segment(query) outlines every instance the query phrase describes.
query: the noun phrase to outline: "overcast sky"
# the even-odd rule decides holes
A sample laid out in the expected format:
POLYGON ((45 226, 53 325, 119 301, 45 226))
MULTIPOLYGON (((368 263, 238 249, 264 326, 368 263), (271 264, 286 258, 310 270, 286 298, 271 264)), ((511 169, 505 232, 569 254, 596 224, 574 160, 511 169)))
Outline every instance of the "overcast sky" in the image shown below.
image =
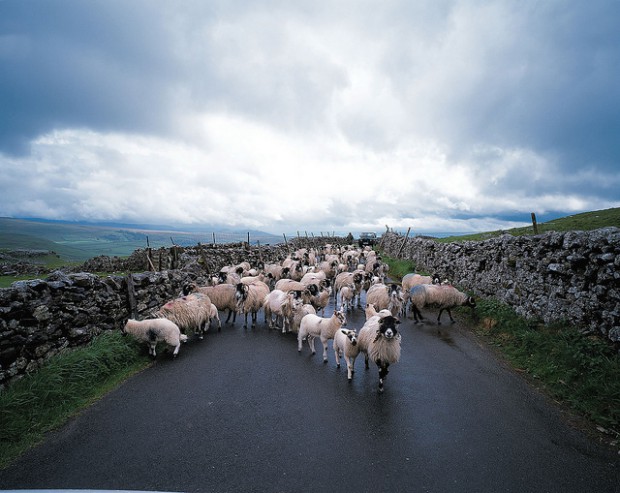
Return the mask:
POLYGON ((295 230, 339 232, 412 228, 413 233, 487 231, 528 223, 533 211, 541 222, 561 215, 620 206, 620 2, 616 0, 563 1, 411 0, 352 1, 145 0, 0 0, 0 216, 181 225, 204 223, 265 230, 276 234, 295 230))

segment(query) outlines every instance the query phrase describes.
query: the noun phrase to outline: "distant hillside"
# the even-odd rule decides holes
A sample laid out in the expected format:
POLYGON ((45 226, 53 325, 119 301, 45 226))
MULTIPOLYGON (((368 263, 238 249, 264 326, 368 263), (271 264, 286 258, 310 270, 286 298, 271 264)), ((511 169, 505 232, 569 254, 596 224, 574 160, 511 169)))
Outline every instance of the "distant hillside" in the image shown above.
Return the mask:
POLYGON ((223 232, 213 231, 200 232, 196 231, 186 232, 173 229, 147 229, 143 226, 134 228, 123 225, 106 225, 25 219, 0 218, 0 251, 25 250, 47 250, 55 252, 59 257, 68 261, 83 261, 100 255, 117 256, 129 256, 135 249, 147 247, 147 237, 149 247, 156 248, 175 245, 186 246, 213 243, 224 243, 248 241, 248 235, 251 244, 276 244, 284 239, 268 233, 257 231, 242 232, 228 231, 223 232))
MULTIPOLYGON (((620 208, 612 208, 603 210, 587 212, 564 217, 537 224, 539 234, 552 231, 560 232, 565 231, 575 231, 579 230, 584 231, 613 226, 620 228, 620 208)), ((527 235, 535 234, 532 226, 518 228, 466 235, 445 237, 438 240, 443 242, 473 240, 481 240, 504 234, 510 234, 514 236, 527 235)))

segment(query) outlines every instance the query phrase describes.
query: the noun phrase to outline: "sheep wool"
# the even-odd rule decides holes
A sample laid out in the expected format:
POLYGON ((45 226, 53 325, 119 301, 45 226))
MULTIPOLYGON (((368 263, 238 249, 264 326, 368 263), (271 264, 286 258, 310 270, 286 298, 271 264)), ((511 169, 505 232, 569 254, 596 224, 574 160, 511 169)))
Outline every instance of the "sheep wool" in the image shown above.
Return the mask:
POLYGON ((194 293, 189 295, 169 301, 165 305, 161 307, 157 314, 160 317, 169 319, 177 325, 183 330, 190 331, 196 334, 202 339, 210 323, 211 313, 211 301, 208 295, 200 293, 194 293))
POLYGON ((323 361, 327 363, 328 340, 333 339, 336 332, 342 325, 346 324, 346 317, 343 311, 335 311, 331 317, 327 318, 322 318, 317 315, 309 314, 302 318, 298 335, 298 351, 301 352, 303 339, 307 338, 308 344, 313 355, 315 354, 314 339, 319 337, 323 345, 323 361))
POLYGON ((467 306, 474 308, 476 305, 474 298, 462 292, 450 285, 423 284, 411 288, 410 293, 411 308, 414 316, 414 324, 423 319, 420 309, 427 306, 432 306, 439 309, 439 313, 437 319, 437 323, 441 325, 441 314, 446 310, 452 323, 455 323, 450 310, 455 307, 462 306, 467 306))
POLYGON ((347 377, 350 382, 354 371, 354 366, 355 360, 359 353, 359 346, 357 343, 357 335, 355 330, 340 328, 335 334, 333 342, 333 348, 337 367, 340 368, 340 355, 342 354, 347 365, 347 377))
POLYGON ((236 320, 237 308, 237 303, 235 295, 236 291, 235 286, 227 283, 200 287, 194 283, 190 283, 183 287, 183 294, 188 295, 195 292, 204 294, 208 296, 217 309, 223 311, 228 310, 228 314, 225 323, 229 323, 231 316, 233 317, 232 323, 234 324, 236 320))
POLYGON ((174 348, 173 353, 173 359, 177 356, 179 352, 181 343, 187 341, 187 336, 181 334, 179 327, 170 320, 163 318, 149 319, 140 321, 132 319, 127 320, 121 332, 129 334, 138 340, 146 342, 149 347, 149 353, 154 359, 156 356, 156 346, 158 342, 164 342, 174 348))
POLYGON ((358 340, 359 350, 365 353, 365 367, 369 369, 369 358, 377 365, 379 372, 379 392, 383 392, 384 388, 384 382, 389 372, 389 366, 399 361, 401 352, 401 337, 396 327, 400 322, 398 319, 390 315, 383 317, 376 315, 368 319, 359 332, 358 340))

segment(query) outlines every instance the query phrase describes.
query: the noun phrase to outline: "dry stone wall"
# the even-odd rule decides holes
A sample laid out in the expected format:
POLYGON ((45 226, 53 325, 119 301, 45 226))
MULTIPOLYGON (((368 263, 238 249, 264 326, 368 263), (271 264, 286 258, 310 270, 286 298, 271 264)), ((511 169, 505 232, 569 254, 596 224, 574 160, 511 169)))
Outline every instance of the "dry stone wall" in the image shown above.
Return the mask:
POLYGON ((438 274, 463 289, 479 296, 496 298, 512 306, 518 314, 546 322, 565 321, 587 332, 601 334, 615 342, 620 342, 620 228, 604 228, 595 231, 552 232, 541 235, 515 237, 508 235, 482 241, 442 243, 430 239, 408 238, 392 233, 385 234, 380 245, 388 256, 411 260, 419 271, 438 274))
POLYGON ((319 247, 327 243, 341 244, 346 242, 341 238, 294 239, 287 245, 250 247, 246 244, 185 247, 178 247, 150 252, 151 263, 147 262, 147 250, 138 250, 127 259, 100 257, 93 259, 82 266, 83 272, 54 271, 44 279, 14 282, 10 288, 0 289, 0 389, 6 387, 10 381, 36 369, 50 357, 64 350, 81 346, 103 331, 119 329, 126 318, 131 317, 134 303, 137 319, 146 318, 169 300, 179 295, 185 282, 191 280, 204 283, 208 274, 218 272, 221 267, 248 261, 254 266, 261 262, 275 262, 283 259, 294 249, 311 246, 319 247), (165 269, 161 271, 147 271, 154 259, 159 259, 160 253, 165 269), (90 272, 136 271, 140 273, 97 275, 90 272))

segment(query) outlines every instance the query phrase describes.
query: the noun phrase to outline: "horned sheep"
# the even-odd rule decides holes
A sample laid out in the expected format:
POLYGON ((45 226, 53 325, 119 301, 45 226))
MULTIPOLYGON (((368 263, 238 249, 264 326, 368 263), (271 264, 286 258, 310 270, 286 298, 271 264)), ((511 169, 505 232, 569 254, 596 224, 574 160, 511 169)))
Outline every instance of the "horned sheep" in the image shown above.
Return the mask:
POLYGON ((269 286, 263 282, 256 281, 251 284, 246 284, 239 282, 236 286, 237 311, 244 315, 244 328, 247 328, 247 320, 248 314, 251 314, 252 328, 256 327, 257 315, 258 312, 263 306, 265 298, 269 293, 269 286))

